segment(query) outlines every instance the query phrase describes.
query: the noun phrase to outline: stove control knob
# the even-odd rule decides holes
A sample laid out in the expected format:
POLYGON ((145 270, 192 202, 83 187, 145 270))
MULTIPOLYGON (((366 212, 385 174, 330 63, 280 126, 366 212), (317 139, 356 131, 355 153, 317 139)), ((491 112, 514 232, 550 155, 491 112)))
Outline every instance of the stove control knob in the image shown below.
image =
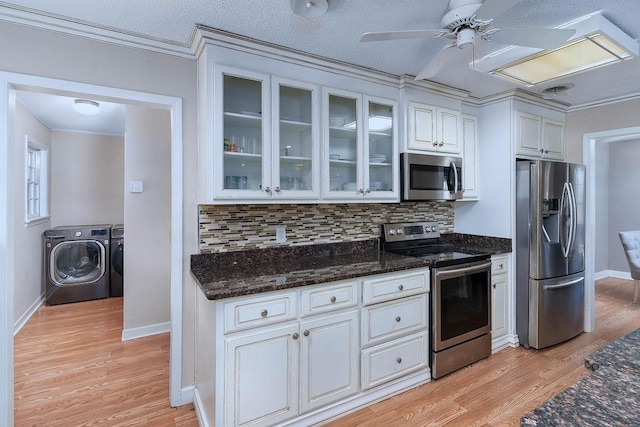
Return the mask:
POLYGON ((425 231, 428 233, 432 232, 432 227, 425 227, 425 231))
POLYGON ((395 229, 390 229, 388 232, 389 235, 395 235, 396 231, 395 233, 395 229))
POLYGON ((397 234, 399 235, 403 234, 403 230, 402 228, 398 228, 396 231, 397 234))

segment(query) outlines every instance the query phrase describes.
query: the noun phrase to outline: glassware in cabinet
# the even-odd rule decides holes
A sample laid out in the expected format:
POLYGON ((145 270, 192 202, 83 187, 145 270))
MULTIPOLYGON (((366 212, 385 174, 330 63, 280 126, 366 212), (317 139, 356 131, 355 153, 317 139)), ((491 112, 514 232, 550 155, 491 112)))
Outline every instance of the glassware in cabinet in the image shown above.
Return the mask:
POLYGON ((368 160, 368 183, 367 192, 394 192, 394 158, 395 154, 394 145, 394 106, 371 101, 367 101, 367 106, 368 116, 367 120, 368 160))
POLYGON ((329 94, 328 99, 328 139, 329 161, 329 191, 334 192, 346 191, 352 193, 358 192, 358 147, 359 143, 358 136, 358 113, 359 99, 329 94))

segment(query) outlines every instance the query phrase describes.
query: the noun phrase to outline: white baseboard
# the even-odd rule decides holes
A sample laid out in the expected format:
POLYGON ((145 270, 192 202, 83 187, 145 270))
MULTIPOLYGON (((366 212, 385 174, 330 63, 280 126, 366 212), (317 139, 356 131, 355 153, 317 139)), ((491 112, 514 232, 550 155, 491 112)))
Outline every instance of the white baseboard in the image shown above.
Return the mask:
POLYGON ((21 315, 19 319, 15 322, 14 327, 14 337, 21 329, 45 301, 45 296, 43 293, 27 310, 26 312, 21 315))
POLYGON ((632 280, 630 273, 628 272, 613 270, 605 270, 594 273, 594 280, 598 280, 603 278, 610 277, 624 279, 628 280, 632 280))
POLYGON ((200 397, 197 389, 195 389, 193 402, 198 422, 199 426, 204 427, 210 427, 207 421, 207 417, 204 412, 204 406, 200 397))
POLYGON ((163 333, 170 332, 170 322, 166 322, 157 324, 134 328, 127 329, 123 330, 122 335, 122 341, 128 340, 135 339, 158 334, 163 333))

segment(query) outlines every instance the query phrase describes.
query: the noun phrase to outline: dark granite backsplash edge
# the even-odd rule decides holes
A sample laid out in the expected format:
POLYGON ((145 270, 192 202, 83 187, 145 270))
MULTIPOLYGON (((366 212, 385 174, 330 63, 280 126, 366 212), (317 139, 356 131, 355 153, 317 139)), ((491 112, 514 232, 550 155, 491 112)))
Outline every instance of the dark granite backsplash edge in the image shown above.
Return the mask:
POLYGON ((450 244, 452 244, 469 249, 483 250, 495 254, 512 252, 512 239, 469 234, 455 233, 443 233, 440 237, 440 242, 450 244))

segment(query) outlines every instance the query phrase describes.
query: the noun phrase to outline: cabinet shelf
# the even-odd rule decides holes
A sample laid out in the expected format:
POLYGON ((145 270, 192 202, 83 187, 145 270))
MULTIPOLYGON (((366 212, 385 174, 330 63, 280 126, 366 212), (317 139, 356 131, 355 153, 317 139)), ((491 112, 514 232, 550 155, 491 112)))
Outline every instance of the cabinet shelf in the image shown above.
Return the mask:
POLYGON ((302 122, 285 119, 280 119, 280 125, 282 131, 295 132, 303 132, 310 131, 312 126, 311 123, 306 122, 302 122))
POLYGON ((262 154, 246 153, 235 152, 225 151, 224 154, 226 158, 232 159, 252 161, 261 161, 262 159, 262 154))
POLYGON ((280 161, 283 163, 293 163, 306 162, 310 162, 313 160, 309 157, 288 156, 280 156, 280 161))
POLYGON ((335 159, 337 160, 331 159, 330 162, 331 164, 342 165, 355 165, 357 161, 353 160, 343 160, 335 159))
POLYGON ((340 127, 329 127, 330 132, 330 136, 333 137, 345 139, 356 139, 356 130, 354 129, 347 129, 340 127))
POLYGON ((369 166, 376 167, 389 167, 393 165, 391 163, 379 162, 374 163, 370 162, 369 165, 369 166))
POLYGON ((262 123, 262 116, 243 113, 225 112, 224 115, 225 123, 231 125, 248 127, 255 128, 260 128, 262 123))

